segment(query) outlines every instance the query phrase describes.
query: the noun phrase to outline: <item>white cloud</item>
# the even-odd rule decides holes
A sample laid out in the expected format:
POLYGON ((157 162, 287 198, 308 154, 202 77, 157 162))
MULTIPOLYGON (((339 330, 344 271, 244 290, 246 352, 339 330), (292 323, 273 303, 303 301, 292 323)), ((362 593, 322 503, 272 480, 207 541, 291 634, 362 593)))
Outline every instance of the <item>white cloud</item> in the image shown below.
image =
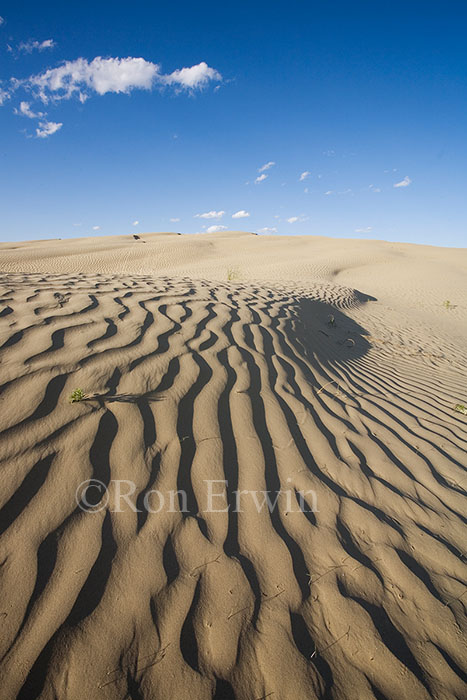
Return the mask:
POLYGON ((90 62, 83 58, 65 62, 60 66, 32 76, 24 81, 17 81, 17 86, 23 85, 37 94, 42 101, 68 99, 76 94, 81 101, 85 101, 91 91, 101 95, 111 92, 128 94, 135 89, 151 90, 156 84, 177 85, 191 90, 203 88, 210 80, 221 80, 220 74, 203 62, 190 68, 184 68, 169 75, 161 74, 159 65, 141 58, 130 57, 124 58, 103 58, 98 56, 90 62))
POLYGON ((332 195, 334 192, 330 190, 329 190, 324 193, 324 194, 328 196, 328 195, 332 195))
POLYGON ((356 233, 368 233, 372 231, 372 227, 370 226, 367 227, 354 229, 356 233))
POLYGON ((223 225, 213 225, 209 227, 206 230, 207 233, 213 233, 224 230, 227 230, 228 227, 223 225))
POLYGON ((180 218, 174 217, 175 218, 170 218, 170 222, 175 223, 175 222, 179 222, 180 220, 180 218))
POLYGON ((10 100, 10 95, 9 91, 0 88, 0 106, 2 106, 9 98, 10 100))
POLYGON ((204 88, 210 81, 222 81, 222 76, 218 71, 210 67, 204 61, 191 67, 186 67, 174 71, 170 74, 162 77, 163 82, 168 85, 176 85, 189 90, 200 89, 204 88))
POLYGON ((277 233, 277 228, 275 227, 263 227, 263 228, 257 230, 258 233, 267 234, 277 233))
MULTIPOLYGON (((215 69, 211 68, 204 62, 177 70, 168 75, 161 74, 159 65, 141 58, 130 57, 124 58, 103 58, 99 56, 90 61, 83 58, 64 62, 60 65, 25 79, 10 78, 8 85, 5 90, 0 80, 0 107, 20 88, 45 104, 75 97, 83 103, 93 94, 120 93, 130 94, 133 89, 151 90, 158 86, 172 86, 189 90, 201 89, 213 80, 222 81, 222 76, 215 69)), ((18 115, 41 120, 36 129, 36 137, 46 138, 60 129, 64 124, 46 120, 46 114, 32 109, 30 101, 22 100, 14 111, 18 115)), ((32 41, 24 42, 18 46, 18 50, 29 53, 35 50, 41 51, 54 46, 54 41, 49 39, 42 42, 32 41)))
POLYGON ((250 216, 250 213, 244 210, 240 210, 238 211, 232 215, 232 218, 235 219, 245 218, 250 216))
POLYGON ((39 138, 46 138, 51 135, 57 132, 63 125, 62 123, 58 123, 50 121, 41 121, 38 128, 36 128, 36 136, 39 138))
POLYGON ((15 108, 14 113, 18 115, 24 116, 33 119, 40 119, 46 116, 41 112, 33 112, 30 107, 30 103, 25 101, 21 101, 19 109, 15 108))
POLYGON ((269 169, 275 165, 275 163, 276 162, 270 161, 268 162, 259 168, 258 167, 258 172, 261 173, 269 169))
POLYGON ((288 223, 292 224, 300 220, 301 219, 297 216, 293 216, 287 219, 287 221, 288 223))
POLYGON ((310 171, 306 171, 302 172, 299 178, 299 181, 303 181, 309 177, 311 173, 310 171))
POLYGON ((5 22, 4 18, 0 16, 0 26, 5 22))
POLYGON ((139 221, 138 220, 134 220, 132 225, 134 226, 138 226, 139 225, 139 221))
POLYGON ((223 210, 219 211, 212 210, 212 211, 207 212, 195 215, 195 218, 212 219, 220 219, 226 213, 223 210))
POLYGON ((96 225, 97 226, 93 226, 92 229, 96 231, 99 230, 100 230, 101 227, 96 225))
POLYGON ((395 188, 406 187, 410 185, 412 181, 408 176, 405 176, 403 180, 394 184, 393 187, 395 188))
POLYGON ((77 92, 79 96, 86 97, 86 89, 90 89, 102 95, 108 92, 123 93, 128 93, 133 89, 151 89, 155 78, 159 71, 159 66, 140 58, 111 58, 105 59, 97 56, 91 63, 82 58, 66 62, 60 66, 31 77, 26 82, 26 86, 36 90, 42 102, 48 102, 50 98, 57 99, 67 99, 77 92))
POLYGON ((51 39, 48 39, 41 42, 34 40, 30 40, 26 42, 21 42, 18 46, 18 51, 30 54, 35 50, 40 51, 53 48, 55 46, 55 42, 51 39))
POLYGON ((381 191, 382 190, 378 187, 376 187, 372 184, 370 184, 369 187, 370 190, 376 193, 380 193, 381 191))
POLYGON ((268 175, 264 173, 260 175, 254 180, 255 184, 258 184, 266 179, 267 179, 268 175))
POLYGON ((307 194, 309 193, 309 188, 307 187, 304 188, 304 193, 308 193, 307 194))

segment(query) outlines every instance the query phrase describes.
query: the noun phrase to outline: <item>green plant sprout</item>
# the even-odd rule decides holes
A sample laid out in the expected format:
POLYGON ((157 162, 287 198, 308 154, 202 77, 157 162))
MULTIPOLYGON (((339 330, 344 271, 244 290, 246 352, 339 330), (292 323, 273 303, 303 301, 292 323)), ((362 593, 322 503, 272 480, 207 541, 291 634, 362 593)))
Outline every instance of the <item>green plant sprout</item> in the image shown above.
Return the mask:
POLYGON ((84 400, 86 396, 82 389, 78 388, 77 388, 75 389, 74 389, 70 396, 70 403, 78 402, 84 400))

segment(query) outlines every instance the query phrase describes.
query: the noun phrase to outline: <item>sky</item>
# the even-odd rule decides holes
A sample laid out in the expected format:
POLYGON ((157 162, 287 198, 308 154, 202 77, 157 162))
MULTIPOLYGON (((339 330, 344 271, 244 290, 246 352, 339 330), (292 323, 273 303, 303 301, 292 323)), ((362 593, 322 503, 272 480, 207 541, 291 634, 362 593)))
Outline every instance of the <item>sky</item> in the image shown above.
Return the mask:
POLYGON ((0 1, 0 240, 7 241, 167 231, 198 233, 229 229, 269 234, 308 234, 465 247, 467 239, 467 50, 467 3, 463 0, 430 1, 304 0, 169 2, 146 1, 78 2, 0 1))

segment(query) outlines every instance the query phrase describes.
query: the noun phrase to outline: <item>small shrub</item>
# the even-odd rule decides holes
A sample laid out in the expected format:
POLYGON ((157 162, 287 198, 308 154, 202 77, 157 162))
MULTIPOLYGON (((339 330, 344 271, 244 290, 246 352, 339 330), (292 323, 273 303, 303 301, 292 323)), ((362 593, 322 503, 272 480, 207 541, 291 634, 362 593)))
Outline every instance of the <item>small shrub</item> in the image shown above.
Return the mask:
POLYGON ((462 404, 456 404, 454 408, 454 410, 465 415, 467 415, 467 406, 466 406, 462 404))
POLYGON ((449 300, 445 300, 443 303, 444 308, 448 309, 448 310, 453 308, 453 306, 449 300))
POLYGON ((237 269, 233 268, 229 268, 227 271, 227 280, 230 281, 234 280, 239 278, 239 273, 237 269))
POLYGON ((70 403, 78 402, 84 400, 86 396, 82 389, 78 388, 77 388, 75 389, 74 389, 70 396, 70 403))

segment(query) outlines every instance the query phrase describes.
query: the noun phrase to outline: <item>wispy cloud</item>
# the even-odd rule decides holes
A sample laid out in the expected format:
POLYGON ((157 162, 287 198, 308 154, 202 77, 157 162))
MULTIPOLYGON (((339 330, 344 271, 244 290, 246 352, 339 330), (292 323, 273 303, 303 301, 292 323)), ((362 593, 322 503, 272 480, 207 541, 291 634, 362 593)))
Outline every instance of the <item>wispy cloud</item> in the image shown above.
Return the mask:
POLYGON ((267 179, 268 175, 264 173, 260 175, 254 180, 255 184, 259 184, 260 183, 266 179, 267 179))
POLYGON ((136 221, 133 221, 132 225, 135 227, 139 225, 139 221, 138 220, 134 220, 136 221))
POLYGON ((258 172, 261 173, 267 170, 268 170, 276 164, 274 161, 270 161, 266 163, 259 168, 258 167, 258 172))
POLYGON ((213 233, 224 230, 227 230, 228 227, 223 225, 213 225, 209 227, 206 230, 207 233, 213 233))
POLYGON ((304 215, 297 216, 299 215, 295 215, 286 219, 286 220, 289 224, 293 224, 299 222, 303 222, 308 221, 309 217, 304 215))
POLYGON ((244 210, 240 210, 235 213, 232 216, 233 219, 238 219, 245 218, 250 216, 250 213, 244 210))
POLYGON ((373 230, 371 226, 367 226, 369 227, 359 228, 355 229, 355 232, 358 233, 368 233, 372 231, 373 230))
POLYGON ((41 42, 34 40, 30 40, 26 42, 21 42, 17 48, 19 52, 31 54, 32 52, 36 50, 40 52, 48 49, 52 49, 56 45, 53 39, 48 39, 41 42))
POLYGON ((326 191, 324 194, 327 196, 334 194, 334 191, 330 190, 326 191))
POLYGON ((222 218, 225 213, 226 212, 222 210, 218 211, 213 210, 208 212, 197 214, 196 214, 194 218, 211 219, 218 219, 222 218))
POLYGON ((5 90, 0 87, 0 106, 2 106, 9 98, 10 100, 10 92, 6 90, 5 90))
POLYGON ((270 234, 277 233, 277 228, 275 227, 265 227, 258 229, 257 233, 264 234, 270 234))
POLYGON ((393 187, 395 188, 406 187, 410 185, 412 181, 409 176, 405 176, 403 180, 394 184, 393 187))
POLYGON ((170 218, 170 222, 175 223, 180 221, 180 218, 174 217, 172 218, 170 218))
POLYGON ((4 24, 5 21, 3 17, 0 16, 0 27, 3 23, 4 24))
POLYGON ((95 231, 100 230, 101 227, 97 225, 95 226, 94 226, 91 228, 95 231))
POLYGON ((46 114, 42 112, 34 112, 31 110, 30 103, 26 101, 21 101, 19 108, 15 108, 14 111, 15 114, 27 117, 33 119, 42 119, 46 114))
POLYGON ((63 125, 62 123, 58 123, 50 121, 41 121, 38 128, 36 128, 36 136, 39 138, 46 138, 52 135, 58 131, 63 125))
POLYGON ((370 190, 376 193, 380 193, 382 188, 376 187, 372 184, 370 184, 369 187, 370 190))
POLYGON ((300 174, 299 181, 301 182, 307 179, 311 174, 311 172, 309 171, 305 171, 300 174))

